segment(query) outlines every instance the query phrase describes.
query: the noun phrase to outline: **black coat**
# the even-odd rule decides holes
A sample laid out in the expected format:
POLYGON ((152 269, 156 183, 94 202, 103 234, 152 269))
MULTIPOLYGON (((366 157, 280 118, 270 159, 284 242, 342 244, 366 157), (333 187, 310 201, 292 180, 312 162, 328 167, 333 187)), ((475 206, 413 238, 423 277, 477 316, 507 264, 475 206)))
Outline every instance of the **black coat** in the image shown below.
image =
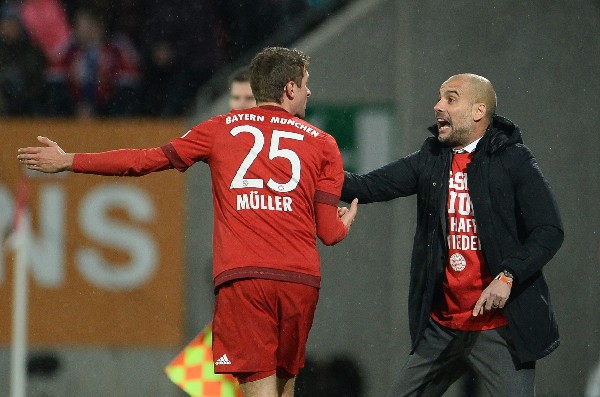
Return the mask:
MULTIPOLYGON (((519 360, 524 363, 536 360, 552 352, 559 344, 557 323, 542 269, 559 249, 563 240, 563 228, 555 199, 531 152, 522 142, 520 129, 506 118, 495 116, 478 144, 468 168, 468 185, 485 261, 492 275, 508 269, 515 277, 515 282, 504 310, 519 360)), ((356 196, 361 204, 391 200, 400 197, 417 194, 417 225, 412 254, 408 310, 413 352, 419 342, 427 325, 434 300, 441 298, 445 266, 447 262, 447 197, 452 153, 450 148, 442 145, 435 136, 427 139, 419 151, 364 175, 358 175, 346 172, 341 200, 349 202, 356 196)), ((429 129, 437 136, 437 126, 429 129)))

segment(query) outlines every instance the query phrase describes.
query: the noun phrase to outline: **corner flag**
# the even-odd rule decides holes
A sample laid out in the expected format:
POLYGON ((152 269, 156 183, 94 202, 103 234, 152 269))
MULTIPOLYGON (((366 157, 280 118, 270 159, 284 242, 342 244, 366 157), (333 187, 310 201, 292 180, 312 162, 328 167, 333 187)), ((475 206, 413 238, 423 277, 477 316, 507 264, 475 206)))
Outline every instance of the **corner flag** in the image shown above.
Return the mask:
POLYGON ((238 382, 233 376, 226 374, 214 374, 214 367, 212 349, 212 329, 210 323, 204 330, 193 339, 165 368, 165 372, 172 382, 177 385, 192 397, 242 397, 238 382))

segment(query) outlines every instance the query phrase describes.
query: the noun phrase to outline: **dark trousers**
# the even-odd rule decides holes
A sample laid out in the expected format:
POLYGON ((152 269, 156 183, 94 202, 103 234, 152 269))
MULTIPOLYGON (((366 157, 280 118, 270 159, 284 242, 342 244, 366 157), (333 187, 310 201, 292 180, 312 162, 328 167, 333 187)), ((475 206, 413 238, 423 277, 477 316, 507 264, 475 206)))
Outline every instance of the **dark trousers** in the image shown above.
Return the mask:
POLYGON ((535 362, 522 364, 517 360, 507 327, 484 331, 459 331, 446 328, 431 320, 415 352, 410 355, 389 397, 441 397, 450 386, 454 382, 470 368, 476 373, 490 396, 495 397, 534 397, 535 362))

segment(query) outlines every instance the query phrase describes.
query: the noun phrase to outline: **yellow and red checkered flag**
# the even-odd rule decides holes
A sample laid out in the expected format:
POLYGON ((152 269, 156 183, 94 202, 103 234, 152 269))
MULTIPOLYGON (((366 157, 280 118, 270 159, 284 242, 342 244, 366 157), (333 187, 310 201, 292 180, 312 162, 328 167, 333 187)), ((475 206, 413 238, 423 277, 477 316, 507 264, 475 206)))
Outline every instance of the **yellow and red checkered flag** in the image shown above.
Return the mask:
POLYGON ((170 364, 165 367, 165 371, 170 380, 186 392, 193 397, 242 397, 239 385, 236 379, 232 376, 228 374, 214 374, 214 367, 212 349, 212 328, 210 324, 189 343, 173 360, 170 364))

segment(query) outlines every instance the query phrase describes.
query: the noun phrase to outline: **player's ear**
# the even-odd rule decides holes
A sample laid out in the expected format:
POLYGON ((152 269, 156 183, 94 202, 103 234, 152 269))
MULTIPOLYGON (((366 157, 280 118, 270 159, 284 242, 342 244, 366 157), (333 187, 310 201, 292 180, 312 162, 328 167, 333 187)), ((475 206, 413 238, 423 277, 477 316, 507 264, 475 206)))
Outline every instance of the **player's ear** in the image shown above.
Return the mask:
POLYGON ((285 85, 284 90, 284 94, 289 100, 293 99, 295 94, 295 90, 296 86, 294 81, 292 80, 291 80, 285 85))

